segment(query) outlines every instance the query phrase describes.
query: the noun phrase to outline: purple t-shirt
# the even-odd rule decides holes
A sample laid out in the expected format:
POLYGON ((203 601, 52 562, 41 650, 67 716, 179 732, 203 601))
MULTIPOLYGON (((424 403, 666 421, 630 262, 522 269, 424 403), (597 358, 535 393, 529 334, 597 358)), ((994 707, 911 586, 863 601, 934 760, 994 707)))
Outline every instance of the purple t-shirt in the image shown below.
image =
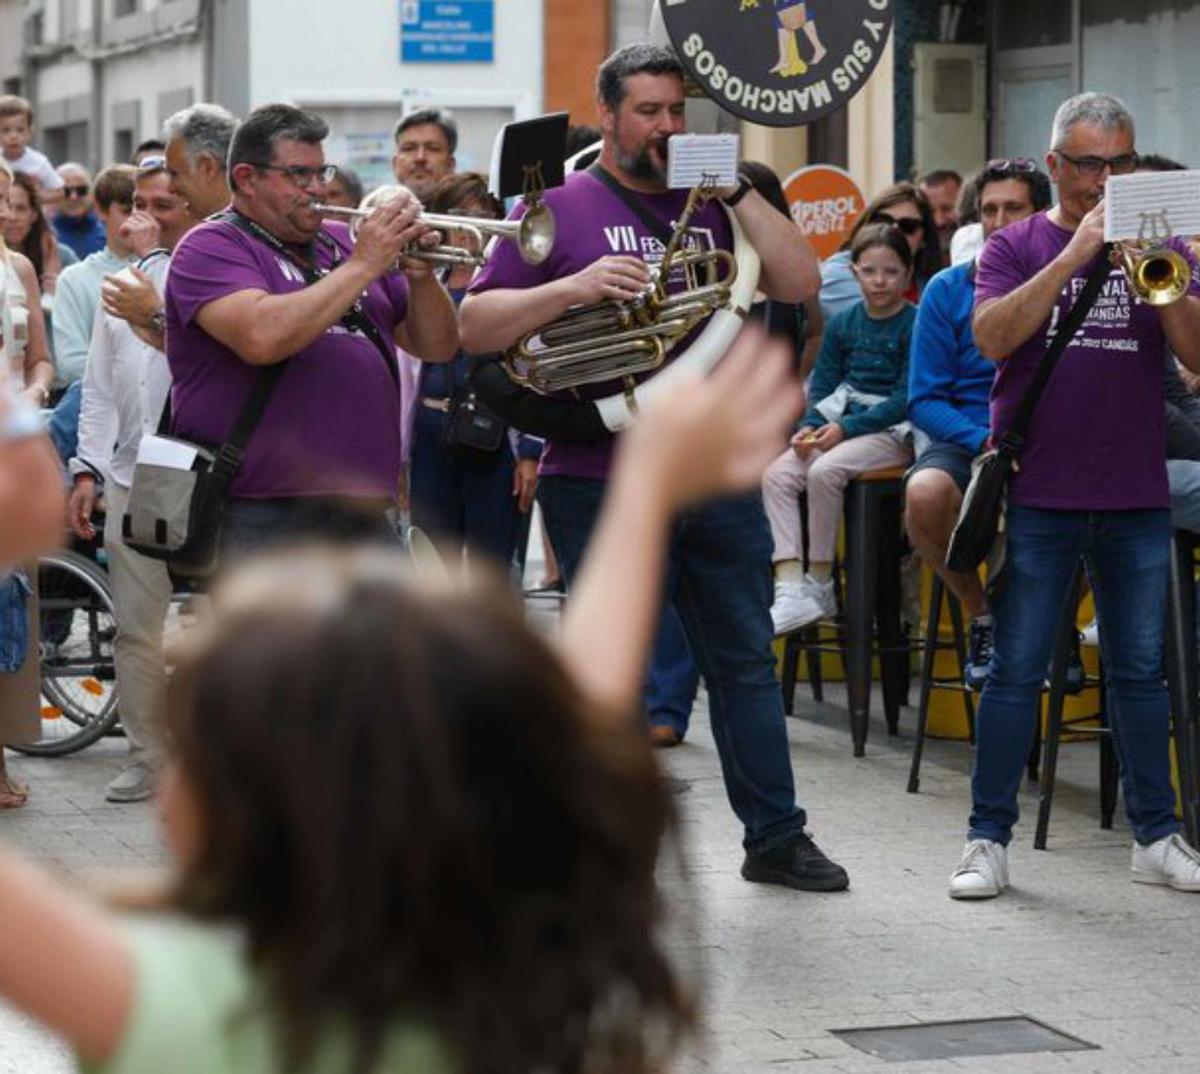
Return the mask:
MULTIPOLYGON (((289 358, 262 417, 249 440, 246 456, 231 488, 234 497, 261 498, 332 495, 395 500, 400 468, 400 394, 394 368, 389 373, 380 350, 367 336, 336 323, 311 344, 289 358)), ((282 254, 228 221, 206 222, 188 233, 174 253, 166 287, 167 353, 173 379, 172 399, 173 431, 184 438, 217 444, 228 435, 262 368, 247 363, 201 328, 195 316, 208 303, 239 291, 256 290, 278 295, 295 292, 306 286, 299 268, 282 254)), ((401 274, 391 274, 372 283, 365 294, 364 307, 388 343, 407 310, 408 284, 401 274)), ((325 225, 346 259, 352 247, 344 225, 325 225)), ((322 269, 333 265, 333 251, 317 242, 315 259, 322 269)))
MULTIPOLYGON (((623 201, 598 179, 584 172, 569 175, 564 186, 547 191, 545 201, 555 215, 556 235, 552 253, 540 266, 527 265, 512 242, 497 242, 486 265, 477 273, 468 289, 472 294, 494 289, 531 288, 578 272, 606 255, 638 256, 653 267, 661 261, 664 245, 623 201)), ((593 444, 547 441, 540 468, 541 474, 606 479, 611 463, 614 441, 610 439, 593 444)), ((732 250, 732 233, 724 208, 711 201, 692 215, 690 232, 698 247, 732 250)), ((689 193, 681 190, 657 194, 635 194, 648 211, 670 229, 683 209, 689 193)), ((600 398, 621 390, 620 381, 580 389, 582 396, 600 398)), ((686 338, 672 353, 680 354, 687 345, 686 338)), ((525 207, 520 204, 511 216, 522 216, 525 207)))
MULTIPOLYGON (((1086 320, 1061 357, 1037 406, 1010 490, 1012 502, 1023 506, 1068 510, 1120 510, 1168 507, 1169 499, 1165 460, 1164 405, 1162 373, 1166 344, 1159 313, 1133 295, 1124 271, 1114 267, 1086 320)), ((1061 253, 1073 235, 1041 213, 993 233, 981 253, 976 280, 975 304, 1006 296, 1034 276, 1061 253)), ((1051 331, 1066 316, 1081 291, 1092 265, 1080 269, 1064 287, 1052 316, 1023 344, 1001 362, 991 392, 991 430, 996 440, 1007 430, 1052 336, 1051 331)), ((1193 261, 1192 294, 1200 294, 1193 261)), ((1191 260, 1184 242, 1171 244, 1191 260)))

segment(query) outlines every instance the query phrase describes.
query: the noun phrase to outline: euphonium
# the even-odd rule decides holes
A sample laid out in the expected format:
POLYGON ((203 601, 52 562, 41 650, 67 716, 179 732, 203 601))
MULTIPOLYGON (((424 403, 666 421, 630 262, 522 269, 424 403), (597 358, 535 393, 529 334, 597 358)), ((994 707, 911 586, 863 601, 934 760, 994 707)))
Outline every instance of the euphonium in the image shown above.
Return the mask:
POLYGON ((1186 259, 1168 245, 1118 242, 1113 245, 1112 260, 1119 267, 1123 268, 1136 295, 1145 302, 1155 307, 1168 305, 1183 297, 1188 291, 1191 279, 1191 269, 1186 259))
MULTIPOLYGON (((443 214, 421 213, 418 219, 443 235, 453 232, 465 234, 471 239, 474 249, 443 243, 434 247, 412 247, 404 256, 444 265, 482 265, 486 260, 485 249, 490 238, 495 237, 516 243, 522 259, 530 265, 539 264, 548 257, 553 247, 556 229, 553 214, 543 202, 533 200, 520 220, 499 220, 443 214)), ((359 226, 373 211, 393 197, 399 188, 395 186, 383 186, 368 194, 357 208, 318 203, 314 207, 320 214, 350 217, 351 238, 356 238, 359 226)))
MULTIPOLYGON (((517 383, 543 394, 592 384, 624 379, 627 399, 631 399, 635 375, 657 369, 678 342, 717 311, 736 306, 743 316, 757 280, 757 256, 753 255, 752 278, 742 284, 749 283, 749 295, 734 300, 734 288, 753 250, 738 257, 724 250, 692 250, 683 248, 690 220, 696 209, 712 196, 708 189, 693 189, 670 238, 652 283, 644 294, 631 301, 606 301, 574 308, 547 325, 528 334, 504 354, 506 372, 517 383), (685 289, 668 294, 668 285, 674 272, 682 272, 685 289)), ((748 246, 736 225, 736 219, 730 214, 738 241, 748 246)))

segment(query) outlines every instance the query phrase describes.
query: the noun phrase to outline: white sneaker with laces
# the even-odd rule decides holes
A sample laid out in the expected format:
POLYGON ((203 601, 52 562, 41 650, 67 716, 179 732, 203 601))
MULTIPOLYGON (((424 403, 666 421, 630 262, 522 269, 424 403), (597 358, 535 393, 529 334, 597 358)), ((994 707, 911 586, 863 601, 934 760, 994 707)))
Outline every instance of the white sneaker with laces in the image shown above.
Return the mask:
POLYGON ((1178 832, 1145 846, 1134 844, 1132 856, 1132 881, 1139 883, 1168 886, 1177 891, 1190 892, 1200 892, 1200 852, 1188 844, 1178 832))
POLYGON ((958 865, 950 880, 949 895, 955 899, 984 899, 998 896, 1008 885, 1007 851, 1005 846, 991 840, 974 839, 968 841, 958 865))
POLYGON ((771 612, 775 635, 788 633, 835 614, 836 604, 833 580, 822 584, 807 574, 800 583, 777 582, 771 612))

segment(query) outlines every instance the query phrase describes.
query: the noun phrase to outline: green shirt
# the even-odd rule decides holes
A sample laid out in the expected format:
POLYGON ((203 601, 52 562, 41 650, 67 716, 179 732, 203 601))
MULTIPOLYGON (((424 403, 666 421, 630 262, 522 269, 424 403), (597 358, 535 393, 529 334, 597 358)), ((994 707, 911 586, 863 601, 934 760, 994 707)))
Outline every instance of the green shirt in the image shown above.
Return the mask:
MULTIPOLYGON (((114 1054, 105 1063, 82 1067, 91 1074, 279 1074, 281 1068, 272 1022, 259 1003, 261 988, 231 932, 174 918, 131 920, 125 928, 135 959, 135 995, 127 1024, 114 1054)), ((377 1070, 389 1074, 453 1074, 454 1067, 433 1032, 400 1022, 389 1035, 377 1070)), ((303 1074, 346 1074, 351 1054, 350 1037, 334 1032, 317 1046, 315 1058, 303 1074)))

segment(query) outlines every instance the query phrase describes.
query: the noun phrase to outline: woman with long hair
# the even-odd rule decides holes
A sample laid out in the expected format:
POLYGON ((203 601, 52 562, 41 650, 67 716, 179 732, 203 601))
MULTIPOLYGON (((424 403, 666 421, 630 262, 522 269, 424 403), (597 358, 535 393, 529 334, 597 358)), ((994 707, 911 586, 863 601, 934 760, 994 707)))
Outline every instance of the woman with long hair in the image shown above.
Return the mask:
POLYGON ((913 255, 913 273, 907 299, 916 302, 925 284, 942 266, 939 239, 928 199, 916 185, 904 181, 888 187, 873 199, 856 222, 847 240, 839 251, 824 261, 821 268, 822 282, 820 294, 820 306, 827 322, 836 314, 852 307, 861 300, 862 295, 858 280, 853 270, 850 251, 861 230, 870 225, 884 223, 900 229, 913 255))
POLYGON ((4 229, 4 239, 10 249, 24 255, 33 266, 44 298, 53 296, 58 278, 63 268, 78 261, 76 253, 56 239, 42 209, 39 188, 31 177, 23 173, 16 173, 8 195, 9 217, 4 229))

